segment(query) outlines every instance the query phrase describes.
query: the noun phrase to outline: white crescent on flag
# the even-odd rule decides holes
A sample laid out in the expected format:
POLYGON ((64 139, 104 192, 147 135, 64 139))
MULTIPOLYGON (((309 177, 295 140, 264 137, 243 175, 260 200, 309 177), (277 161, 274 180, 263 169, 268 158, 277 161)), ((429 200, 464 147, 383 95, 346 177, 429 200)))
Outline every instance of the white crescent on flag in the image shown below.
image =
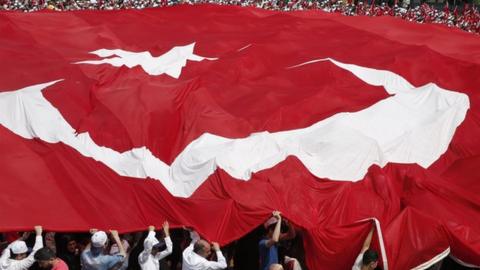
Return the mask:
MULTIPOLYGON (((415 87, 399 75, 389 71, 372 69, 327 58, 309 61, 288 68, 301 68, 305 65, 329 61, 342 69, 349 71, 359 79, 370 85, 382 86, 391 96, 365 109, 352 113, 338 113, 306 128, 269 133, 265 132, 254 133, 247 137, 233 139, 207 133, 192 141, 169 165, 153 155, 147 147, 136 148, 123 152, 97 145, 87 132, 78 134, 51 103, 42 96, 42 90, 60 81, 54 81, 0 93, 0 123, 16 134, 28 139, 37 138, 50 143, 61 142, 74 148, 84 156, 92 158, 103 163, 120 175, 138 178, 151 178, 159 180, 172 195, 180 197, 189 197, 219 166, 236 179, 249 180, 252 173, 273 167, 289 156, 296 156, 314 175, 335 180, 345 180, 356 181, 362 179, 371 165, 376 164, 384 167, 388 162, 403 163, 417 163, 426 169, 445 152, 457 127, 462 123, 469 107, 468 95, 440 88, 433 82, 420 87, 415 87)), ((98 61, 83 61, 77 63, 90 64, 108 63, 117 66, 126 65, 130 67, 141 65, 150 75, 167 74, 178 79, 187 59, 193 59, 193 44, 182 47, 176 47, 158 58, 154 58, 148 53, 141 53, 140 61, 137 54, 120 50, 98 50, 98 55, 104 57, 115 55, 122 57, 98 61), (171 58, 176 59, 176 54, 185 56, 176 61, 164 60, 171 58)))

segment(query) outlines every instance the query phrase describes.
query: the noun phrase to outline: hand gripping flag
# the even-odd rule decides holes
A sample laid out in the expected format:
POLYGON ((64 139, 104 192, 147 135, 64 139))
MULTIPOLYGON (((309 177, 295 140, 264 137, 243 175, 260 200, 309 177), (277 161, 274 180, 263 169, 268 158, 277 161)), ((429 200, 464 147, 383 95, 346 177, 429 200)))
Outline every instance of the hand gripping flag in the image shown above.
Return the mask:
POLYGON ((175 226, 185 225, 195 227, 205 238, 225 244, 239 238, 266 220, 272 211, 278 209, 299 228, 303 235, 309 269, 347 269, 351 267, 373 220, 377 229, 374 242, 384 269, 424 269, 449 254, 466 264, 480 265, 480 211, 479 136, 480 42, 477 36, 435 25, 418 25, 390 18, 347 17, 315 11, 286 13, 247 8, 201 5, 132 11, 39 12, 31 14, 0 12, 0 231, 27 230, 37 223, 52 231, 85 231, 92 227, 102 229, 117 228, 123 232, 143 230, 150 224, 159 225, 167 218, 175 226))

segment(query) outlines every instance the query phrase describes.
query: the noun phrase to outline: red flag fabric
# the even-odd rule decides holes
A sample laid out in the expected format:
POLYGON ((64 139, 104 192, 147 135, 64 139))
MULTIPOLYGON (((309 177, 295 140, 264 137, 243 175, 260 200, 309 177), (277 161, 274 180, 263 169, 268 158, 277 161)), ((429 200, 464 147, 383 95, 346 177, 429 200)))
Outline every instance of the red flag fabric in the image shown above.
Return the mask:
POLYGON ((379 252, 383 269, 423 269, 449 254, 466 263, 480 266, 480 208, 478 176, 480 145, 479 102, 480 42, 476 36, 438 25, 418 25, 391 18, 346 17, 317 11, 285 13, 248 8, 201 5, 143 10, 66 12, 0 13, 0 164, 0 231, 28 230, 37 223, 52 231, 84 231, 93 227, 101 229, 117 228, 122 232, 144 230, 149 225, 159 225, 167 218, 174 226, 191 225, 206 238, 225 244, 244 235, 267 219, 273 210, 278 209, 303 232, 309 269, 345 269, 351 267, 373 220, 377 227, 374 246, 379 252))

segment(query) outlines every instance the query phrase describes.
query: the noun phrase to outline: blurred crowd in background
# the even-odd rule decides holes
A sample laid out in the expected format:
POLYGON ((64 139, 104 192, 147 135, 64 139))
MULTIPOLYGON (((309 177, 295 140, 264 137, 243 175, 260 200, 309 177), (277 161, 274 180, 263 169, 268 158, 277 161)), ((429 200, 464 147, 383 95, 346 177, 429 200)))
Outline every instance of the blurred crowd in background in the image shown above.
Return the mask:
POLYGON ((455 27, 469 32, 480 33, 480 13, 475 2, 466 2, 459 0, 429 0, 434 2, 424 2, 424 0, 301 0, 49 0, 0 0, 0 10, 15 10, 28 12, 46 9, 58 11, 83 10, 101 10, 154 8, 184 4, 212 4, 246 6, 261 8, 271 10, 289 11, 296 10, 320 10, 339 13, 349 16, 391 16, 419 23, 428 23, 441 24, 451 27, 455 27))

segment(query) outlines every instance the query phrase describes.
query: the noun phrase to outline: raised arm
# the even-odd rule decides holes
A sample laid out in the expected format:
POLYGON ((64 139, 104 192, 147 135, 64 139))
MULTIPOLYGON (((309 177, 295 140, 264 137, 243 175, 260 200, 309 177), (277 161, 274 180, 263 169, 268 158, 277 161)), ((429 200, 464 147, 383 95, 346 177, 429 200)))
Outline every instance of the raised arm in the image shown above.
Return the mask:
POLYGON ((268 239, 266 243, 264 244, 268 247, 270 247, 277 243, 280 239, 280 235, 281 223, 282 219, 281 214, 279 211, 273 211, 272 216, 273 214, 273 217, 277 218, 277 222, 274 229, 273 233, 272 238, 268 239))
POLYGON ((163 229, 165 236, 164 240, 166 245, 166 250, 160 252, 156 254, 155 258, 158 260, 160 260, 171 254, 173 249, 173 245, 170 236, 169 229, 169 225, 168 221, 165 221, 163 224, 163 229))
POLYGON ((213 242, 212 245, 213 248, 216 253, 217 259, 217 261, 206 261, 204 267, 204 269, 211 270, 218 270, 227 268, 227 265, 226 260, 221 251, 220 248, 219 244, 215 242, 213 242))
POLYGON ((118 231, 114 230, 110 230, 110 232, 113 238, 119 249, 119 255, 123 256, 125 259, 126 255, 126 251, 124 246, 123 245, 122 241, 121 241, 119 236, 118 231))
POLYGON ((151 225, 151 226, 148 227, 148 234, 145 240, 144 241, 144 248, 142 252, 139 255, 138 259, 140 264, 141 264, 145 263, 148 259, 151 253, 153 245, 153 241, 154 241, 156 235, 155 231, 155 227, 151 225))
POLYGON ((31 253, 24 259, 19 261, 16 266, 17 269, 27 269, 31 267, 35 261, 34 256, 36 252, 37 251, 41 248, 43 247, 43 243, 42 234, 43 231, 42 226, 35 226, 34 229, 36 234, 35 243, 31 253))
POLYGON ((201 239, 199 235, 196 231, 192 230, 189 230, 191 241, 191 245, 194 244, 201 239))
MULTIPOLYGON (((11 255, 11 251, 10 249, 13 243, 16 241, 13 241, 5 247, 0 258, 0 265, 4 263, 11 255)), ((20 238, 16 240, 17 241, 26 241, 29 237, 31 233, 29 232, 24 232, 20 238)))
POLYGON ((31 255, 41 248, 43 247, 43 243, 42 234, 43 230, 42 226, 35 226, 34 228, 36 235, 34 247, 33 247, 31 255))
POLYGON ((11 255, 10 250, 11 246, 13 243, 13 242, 11 243, 4 249, 0 258, 0 265, 3 265, 11 255))
POLYGON ((375 228, 375 222, 374 224, 373 222, 372 227, 363 244, 361 253, 362 253, 369 249, 369 248, 371 244, 372 239, 375 228))

